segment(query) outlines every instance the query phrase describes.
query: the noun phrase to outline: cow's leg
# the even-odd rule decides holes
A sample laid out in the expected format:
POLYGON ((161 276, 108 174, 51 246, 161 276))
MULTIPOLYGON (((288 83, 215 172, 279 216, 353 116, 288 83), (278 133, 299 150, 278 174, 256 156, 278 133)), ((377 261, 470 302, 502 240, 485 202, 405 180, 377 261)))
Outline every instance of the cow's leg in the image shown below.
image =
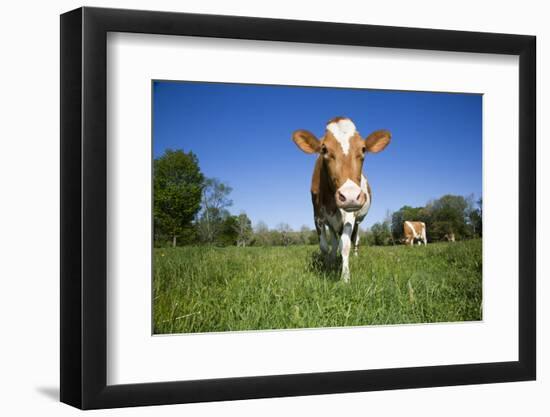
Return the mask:
POLYGON ((425 246, 427 246, 426 230, 424 229, 423 228, 422 237, 423 241, 425 246))
POLYGON ((318 228, 318 232, 320 244, 320 248, 323 255, 325 256, 327 255, 329 251, 329 247, 327 238, 326 233, 326 228, 323 224, 318 228))
POLYGON ((350 278, 349 263, 349 255, 351 247, 351 237, 353 229, 353 226, 351 222, 345 222, 343 227, 343 231, 340 240, 340 249, 342 257, 342 273, 341 277, 344 282, 348 283, 350 278))
POLYGON ((360 239, 358 230, 359 228, 358 224, 355 224, 351 238, 352 243, 353 241, 354 249, 354 256, 358 256, 358 249, 359 241, 360 239))
POLYGON ((329 228, 329 232, 331 237, 331 250, 330 259, 332 263, 336 262, 338 247, 338 237, 337 233, 333 230, 329 228))

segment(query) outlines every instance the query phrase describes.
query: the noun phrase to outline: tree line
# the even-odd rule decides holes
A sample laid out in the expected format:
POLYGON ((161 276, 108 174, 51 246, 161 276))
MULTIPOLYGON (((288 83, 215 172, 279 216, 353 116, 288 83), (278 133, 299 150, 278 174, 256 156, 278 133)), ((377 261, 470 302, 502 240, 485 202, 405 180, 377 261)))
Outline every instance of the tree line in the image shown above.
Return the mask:
POLYGON ((287 223, 281 223, 272 229, 261 221, 253 227, 250 219, 245 212, 233 214, 229 211, 233 204, 230 196, 232 188, 218 179, 205 177, 201 171, 196 155, 191 152, 167 149, 163 155, 154 160, 154 197, 153 201, 154 239, 155 246, 206 244, 220 246, 276 246, 286 246, 294 244, 317 244, 317 233, 304 225, 299 231, 294 231, 287 223))
MULTIPOLYGON (((230 195, 233 188, 216 178, 206 178, 200 169, 198 159, 194 153, 168 149, 164 154, 154 160, 153 192, 154 242, 155 246, 175 246, 200 244, 222 246, 285 246, 303 244, 318 244, 317 232, 305 225, 298 230, 293 230, 287 223, 280 223, 274 228, 269 228, 262 220, 254 226, 245 212, 234 214, 229 211, 233 204, 230 195)), ((407 220, 426 222, 428 241, 442 240, 446 234, 453 233, 458 240, 482 236, 482 200, 474 201, 473 196, 466 197, 451 195, 446 195, 438 199, 430 201, 423 207, 404 206, 393 213, 388 212, 384 221, 376 223, 369 229, 359 231, 364 245, 388 245, 401 243, 403 236, 403 222, 407 220)))
POLYGON ((403 225, 405 221, 421 221, 425 223, 428 242, 445 241, 447 237, 453 235, 456 240, 461 240, 482 237, 482 198, 475 200, 474 195, 464 196, 447 194, 437 199, 428 201, 425 206, 413 207, 406 205, 393 213, 388 212, 384 221, 375 223, 370 229, 363 232, 363 237, 369 245, 390 245, 402 243, 404 236, 403 225))

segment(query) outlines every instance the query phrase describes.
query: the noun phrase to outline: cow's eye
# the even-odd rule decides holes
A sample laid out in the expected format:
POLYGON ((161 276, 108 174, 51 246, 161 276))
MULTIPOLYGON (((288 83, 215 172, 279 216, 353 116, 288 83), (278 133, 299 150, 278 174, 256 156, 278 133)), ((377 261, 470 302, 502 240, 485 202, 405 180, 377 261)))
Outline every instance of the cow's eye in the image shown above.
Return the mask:
POLYGON ((323 144, 321 148, 321 154, 325 155, 328 152, 326 146, 323 144))
POLYGON ((366 148, 364 145, 362 148, 362 153, 365 154, 366 152, 366 148))

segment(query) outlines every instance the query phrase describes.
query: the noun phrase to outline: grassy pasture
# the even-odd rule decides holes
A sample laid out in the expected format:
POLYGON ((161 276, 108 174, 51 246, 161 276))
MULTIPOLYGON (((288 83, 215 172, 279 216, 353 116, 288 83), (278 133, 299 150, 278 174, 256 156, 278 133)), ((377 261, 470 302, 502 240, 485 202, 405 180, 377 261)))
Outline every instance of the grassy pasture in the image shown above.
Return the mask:
POLYGON ((224 331, 353 326, 481 320, 482 316, 482 240, 471 240, 454 243, 436 243, 423 247, 361 247, 358 257, 350 257, 351 282, 347 285, 339 280, 339 265, 327 265, 320 259, 318 246, 260 247, 239 248, 193 247, 154 249, 153 308, 154 334, 224 331))

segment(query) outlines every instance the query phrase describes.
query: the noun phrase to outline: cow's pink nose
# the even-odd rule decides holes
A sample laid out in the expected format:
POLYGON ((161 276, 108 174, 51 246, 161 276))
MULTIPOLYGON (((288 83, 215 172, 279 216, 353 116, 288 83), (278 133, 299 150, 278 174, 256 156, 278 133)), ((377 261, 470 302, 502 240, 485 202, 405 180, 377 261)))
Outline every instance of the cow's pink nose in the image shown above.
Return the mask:
POLYGON ((338 197, 341 202, 345 202, 346 201, 346 197, 339 191, 338 192, 338 197))

